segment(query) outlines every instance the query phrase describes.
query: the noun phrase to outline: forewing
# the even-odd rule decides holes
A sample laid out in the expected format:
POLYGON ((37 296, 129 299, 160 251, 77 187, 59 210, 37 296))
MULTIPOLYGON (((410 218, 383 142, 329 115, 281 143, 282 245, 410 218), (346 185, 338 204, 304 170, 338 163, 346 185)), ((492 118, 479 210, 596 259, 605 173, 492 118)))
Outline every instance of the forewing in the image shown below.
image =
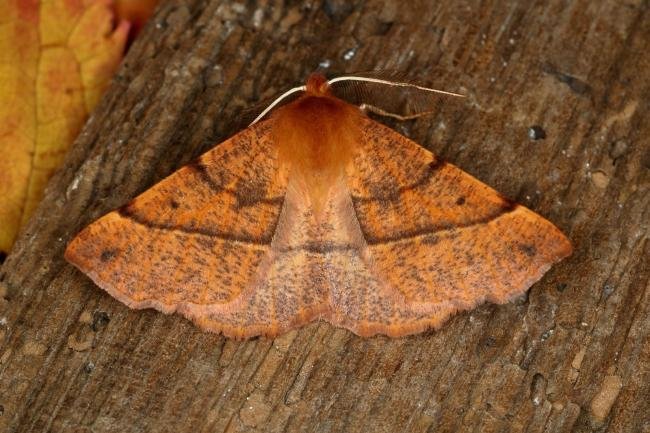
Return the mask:
POLYGON ((246 129, 171 175, 118 210, 108 214, 86 228, 71 242, 66 251, 66 258, 112 295, 132 308, 155 308, 166 313, 177 311, 188 317, 205 329, 241 337, 263 334, 274 335, 312 318, 322 307, 321 296, 300 292, 315 265, 306 260, 287 263, 274 250, 273 241, 282 215, 291 219, 291 212, 282 212, 286 208, 294 208, 286 201, 287 173, 279 162, 268 124, 263 122, 246 129))
POLYGON ((441 160, 415 143, 382 125, 367 119, 362 127, 363 137, 347 176, 352 206, 361 234, 365 240, 365 284, 359 279, 355 297, 341 291, 333 295, 358 309, 373 312, 358 320, 340 319, 340 324, 363 334, 380 332, 395 336, 407 334, 438 326, 456 311, 471 308, 486 300, 502 304, 522 293, 543 275, 553 263, 570 254, 572 249, 569 241, 554 225, 535 213, 506 199, 497 192, 456 167, 441 160), (384 293, 400 300, 391 307, 385 307, 384 293), (378 287, 369 291, 367 286, 378 287))

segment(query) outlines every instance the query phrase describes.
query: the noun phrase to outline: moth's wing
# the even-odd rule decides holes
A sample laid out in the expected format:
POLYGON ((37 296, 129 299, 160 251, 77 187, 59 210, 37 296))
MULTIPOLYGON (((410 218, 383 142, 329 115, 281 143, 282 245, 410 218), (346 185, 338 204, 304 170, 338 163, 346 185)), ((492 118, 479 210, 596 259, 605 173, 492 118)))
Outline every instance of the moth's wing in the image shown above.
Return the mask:
POLYGON ((276 334, 311 320, 328 308, 324 286, 310 282, 311 273, 321 264, 314 257, 288 258, 279 253, 274 245, 277 229, 288 225, 281 220, 291 219, 296 207, 295 198, 287 197, 287 173, 278 161, 268 122, 261 122, 232 137, 146 191, 124 207, 106 215, 86 228, 69 244, 65 255, 68 260, 93 279, 96 284, 132 308, 154 308, 166 313, 177 311, 191 319, 204 329, 238 337, 276 334))
POLYGON ((358 266, 349 280, 354 289, 335 290, 332 296, 335 305, 345 305, 349 314, 332 313, 336 323, 363 335, 378 333, 399 336, 438 326, 456 311, 469 309, 485 301, 503 303, 524 292, 546 272, 552 264, 569 255, 572 250, 570 242, 553 224, 526 208, 510 201, 491 188, 454 166, 444 162, 420 146, 390 129, 369 119, 364 119, 362 139, 347 176, 352 208, 365 244, 360 254, 365 266, 358 266))

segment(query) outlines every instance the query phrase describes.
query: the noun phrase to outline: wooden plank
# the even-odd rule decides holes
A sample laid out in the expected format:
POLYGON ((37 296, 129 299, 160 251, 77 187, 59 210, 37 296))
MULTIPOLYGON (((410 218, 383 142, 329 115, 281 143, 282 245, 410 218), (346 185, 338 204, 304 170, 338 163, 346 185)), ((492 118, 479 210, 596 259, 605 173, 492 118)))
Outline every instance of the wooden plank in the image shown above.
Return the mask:
POLYGON ((110 90, 81 133, 63 168, 49 184, 43 203, 0 270, 0 430, 12 432, 210 432, 229 431, 408 432, 505 431, 528 432, 648 431, 650 376, 648 231, 650 158, 650 79, 647 46, 650 35, 650 15, 647 1, 497 1, 400 2, 396 0, 332 0, 299 2, 170 0, 163 3, 129 53, 110 90), (449 103, 433 117, 390 125, 492 186, 552 220, 573 240, 574 256, 554 267, 523 299, 504 306, 487 305, 455 317, 439 331, 402 339, 360 338, 325 324, 315 324, 277 339, 239 342, 200 332, 186 320, 149 311, 131 311, 101 291, 61 258, 66 242, 85 225, 128 200, 236 130, 242 109, 304 80, 320 63, 329 73, 379 69, 401 70, 423 83, 468 94, 466 104, 449 103), (527 134, 534 124, 544 129, 546 138, 532 141, 527 134))

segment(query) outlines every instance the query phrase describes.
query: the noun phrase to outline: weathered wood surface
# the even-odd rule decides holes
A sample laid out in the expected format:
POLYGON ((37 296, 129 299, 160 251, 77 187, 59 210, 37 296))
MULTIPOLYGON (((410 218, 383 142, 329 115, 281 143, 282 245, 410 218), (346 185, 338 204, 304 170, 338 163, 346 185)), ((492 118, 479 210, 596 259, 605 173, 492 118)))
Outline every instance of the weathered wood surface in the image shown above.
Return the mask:
POLYGON ((472 1, 424 2, 327 0, 298 2, 165 1, 130 51, 112 87, 80 135, 61 172, 51 181, 41 206, 3 266, 0 341, 0 430, 11 432, 215 432, 228 431, 403 432, 510 431, 525 432, 650 431, 649 247, 650 95, 650 13, 647 1, 472 1), (439 331, 402 339, 363 338, 319 323, 272 341, 260 339, 240 343, 201 332, 184 319, 151 311, 129 311, 62 260, 65 243, 83 226, 125 202, 201 152, 236 131, 238 110, 302 81, 320 63, 337 72, 379 69, 402 70, 428 84, 469 95, 464 104, 450 104, 433 117, 391 125, 505 194, 520 201, 555 222, 575 243, 575 255, 553 268, 522 300, 503 306, 487 305, 456 317, 439 331), (527 136, 531 125, 541 125, 547 138, 534 141, 527 136))

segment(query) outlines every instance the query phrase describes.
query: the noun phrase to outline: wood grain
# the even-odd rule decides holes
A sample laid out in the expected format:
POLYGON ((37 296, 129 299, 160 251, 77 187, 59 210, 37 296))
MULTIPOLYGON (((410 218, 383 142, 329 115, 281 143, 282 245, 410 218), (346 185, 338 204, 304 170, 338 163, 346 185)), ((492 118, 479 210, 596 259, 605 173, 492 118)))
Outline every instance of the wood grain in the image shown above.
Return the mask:
POLYGON ((435 3, 414 0, 407 8, 397 1, 248 2, 242 7, 228 1, 163 2, 129 53, 109 91, 81 133, 62 170, 50 183, 41 205, 1 269, 0 430, 14 432, 316 431, 320 432, 587 431, 639 432, 649 430, 650 360, 649 246, 648 241, 650 162, 649 136, 650 64, 646 52, 650 29, 648 1, 502 2, 455 1, 435 3), (437 332, 393 340, 382 337, 363 339, 326 324, 315 324, 275 340, 232 341, 201 332, 183 318, 127 309, 63 261, 65 243, 89 222, 125 203, 180 166, 239 129, 240 111, 303 80, 320 63, 333 72, 397 68, 429 85, 469 94, 465 105, 449 102, 434 116, 413 122, 388 124, 489 185, 553 221, 571 239, 576 251, 533 286, 526 299, 501 306, 489 305, 455 317, 437 332), (527 131, 540 126, 547 138, 532 141, 527 131))

